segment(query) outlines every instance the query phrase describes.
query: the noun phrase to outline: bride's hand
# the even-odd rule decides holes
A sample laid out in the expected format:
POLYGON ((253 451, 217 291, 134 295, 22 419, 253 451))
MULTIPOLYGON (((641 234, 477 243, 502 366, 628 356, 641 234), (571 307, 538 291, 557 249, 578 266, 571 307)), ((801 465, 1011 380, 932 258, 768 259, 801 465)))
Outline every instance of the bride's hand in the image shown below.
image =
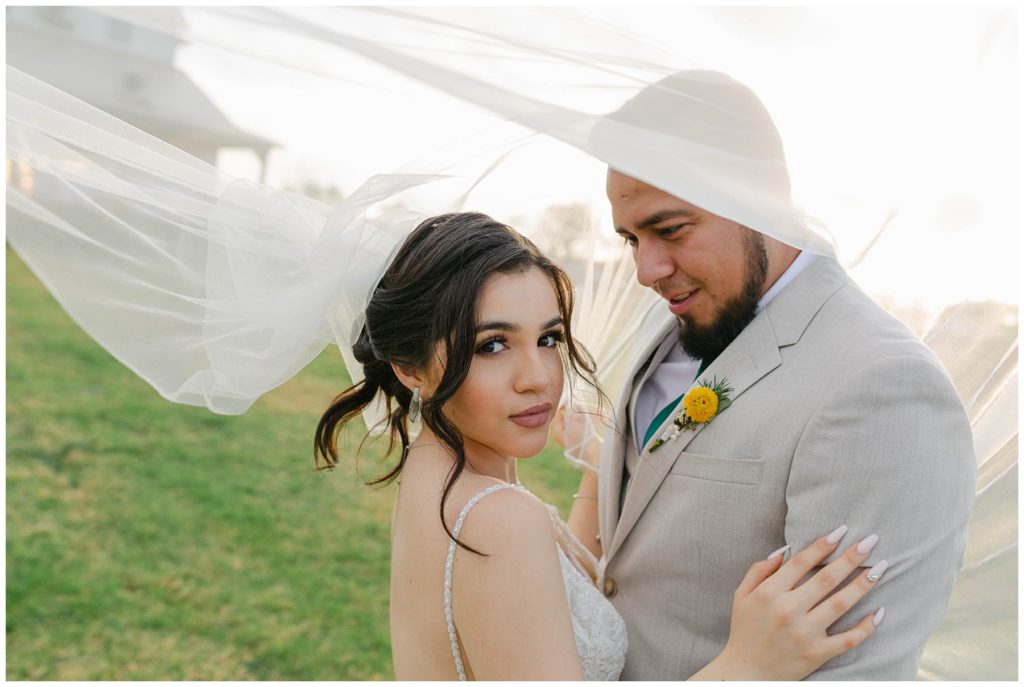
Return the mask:
POLYGON ((874 582, 868 579, 869 570, 863 571, 846 586, 839 588, 843 581, 867 559, 871 546, 864 554, 854 545, 803 583, 799 582, 838 547, 823 536, 780 567, 781 556, 754 564, 735 592, 728 645, 719 657, 728 668, 729 679, 776 680, 796 680, 805 677, 832 658, 858 646, 874 632, 883 615, 882 609, 864 617, 850 630, 832 635, 826 634, 826 630, 872 589, 874 582))
POLYGON ((566 445, 566 406, 563 405, 559 407, 551 424, 551 438, 564 448, 566 445))
POLYGON ((578 466, 597 472, 600 461, 601 442, 592 429, 588 429, 587 422, 593 422, 594 412, 582 409, 573 409, 563 404, 558 410, 551 424, 551 437, 565 449, 565 455, 568 460, 578 466))

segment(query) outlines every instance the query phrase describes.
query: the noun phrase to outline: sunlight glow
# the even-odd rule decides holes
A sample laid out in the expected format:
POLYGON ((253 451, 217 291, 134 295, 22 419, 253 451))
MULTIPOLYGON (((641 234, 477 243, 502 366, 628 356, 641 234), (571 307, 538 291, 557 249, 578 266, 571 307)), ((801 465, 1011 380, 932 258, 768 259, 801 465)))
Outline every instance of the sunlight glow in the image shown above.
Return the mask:
MULTIPOLYGON (((784 137, 796 200, 834 234, 841 261, 853 261, 888 220, 888 227, 873 246, 871 261, 851 273, 869 292, 929 311, 968 298, 1017 303, 1017 119, 1017 51, 1009 25, 1015 20, 1012 8, 816 8, 591 8, 582 10, 595 19, 649 37, 655 46, 681 54, 680 65, 721 69, 746 82, 762 97, 784 137), (874 98, 855 100, 843 88, 848 83, 866 84, 874 98), (685 25, 685 46, 677 40, 685 25)), ((392 171, 449 143, 496 124, 494 117, 368 62, 341 81, 314 74, 332 70, 326 53, 295 46, 295 68, 259 63, 242 55, 199 44, 180 49, 177 61, 239 126, 282 144, 271 156, 268 184, 298 188, 307 180, 349 192, 371 174, 392 171)), ((561 144, 538 139, 511 157, 472 197, 473 205, 509 222, 552 204, 576 201, 594 205, 599 217, 603 206, 603 166, 561 144)), ((226 171, 253 178, 252 162, 226 154, 221 161, 226 171)))

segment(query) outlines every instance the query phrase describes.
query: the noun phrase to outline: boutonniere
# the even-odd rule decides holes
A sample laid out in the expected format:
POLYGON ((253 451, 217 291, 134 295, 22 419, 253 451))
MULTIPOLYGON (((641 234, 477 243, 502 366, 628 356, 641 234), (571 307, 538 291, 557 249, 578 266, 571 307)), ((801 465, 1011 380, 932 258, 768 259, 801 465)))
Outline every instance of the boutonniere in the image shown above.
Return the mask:
POLYGON ((726 409, 730 405, 731 401, 728 395, 733 391, 725 377, 720 383, 715 376, 710 382, 706 379, 701 381, 699 385, 693 388, 684 396, 682 407, 665 433, 651 445, 649 452, 653 452, 664 444, 675 439, 681 431, 695 431, 698 426, 708 423, 719 413, 726 409))

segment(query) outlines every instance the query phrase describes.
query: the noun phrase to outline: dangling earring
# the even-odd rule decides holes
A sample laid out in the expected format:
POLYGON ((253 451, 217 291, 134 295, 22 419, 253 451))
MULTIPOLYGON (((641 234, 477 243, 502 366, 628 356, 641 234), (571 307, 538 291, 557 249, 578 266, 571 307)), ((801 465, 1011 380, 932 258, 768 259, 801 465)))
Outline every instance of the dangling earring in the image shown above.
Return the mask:
POLYGON ((421 401, 420 388, 416 387, 413 392, 408 411, 410 421, 414 423, 419 420, 421 408, 421 401))

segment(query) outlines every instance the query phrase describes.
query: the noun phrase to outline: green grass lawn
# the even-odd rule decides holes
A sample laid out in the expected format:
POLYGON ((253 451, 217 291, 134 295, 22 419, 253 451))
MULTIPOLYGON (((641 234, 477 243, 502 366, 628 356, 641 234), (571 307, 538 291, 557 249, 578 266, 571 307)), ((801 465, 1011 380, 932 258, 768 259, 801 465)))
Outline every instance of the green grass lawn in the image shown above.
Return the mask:
MULTIPOLYGON (((349 383, 336 348, 332 347, 288 383, 263 398, 244 416, 228 417, 168 402, 82 333, 13 252, 7 248, 6 677, 13 680, 359 680, 392 678, 388 623, 389 527, 394 488, 363 487, 351 461, 334 472, 313 472, 311 446, 314 426, 330 399, 349 383)), ((579 474, 551 449, 520 467, 521 480, 537 494, 566 512, 579 474)), ((384 464, 378 446, 364 452, 363 477, 379 475, 384 464)), ((362 426, 352 428, 344 441, 354 448, 362 426)))

